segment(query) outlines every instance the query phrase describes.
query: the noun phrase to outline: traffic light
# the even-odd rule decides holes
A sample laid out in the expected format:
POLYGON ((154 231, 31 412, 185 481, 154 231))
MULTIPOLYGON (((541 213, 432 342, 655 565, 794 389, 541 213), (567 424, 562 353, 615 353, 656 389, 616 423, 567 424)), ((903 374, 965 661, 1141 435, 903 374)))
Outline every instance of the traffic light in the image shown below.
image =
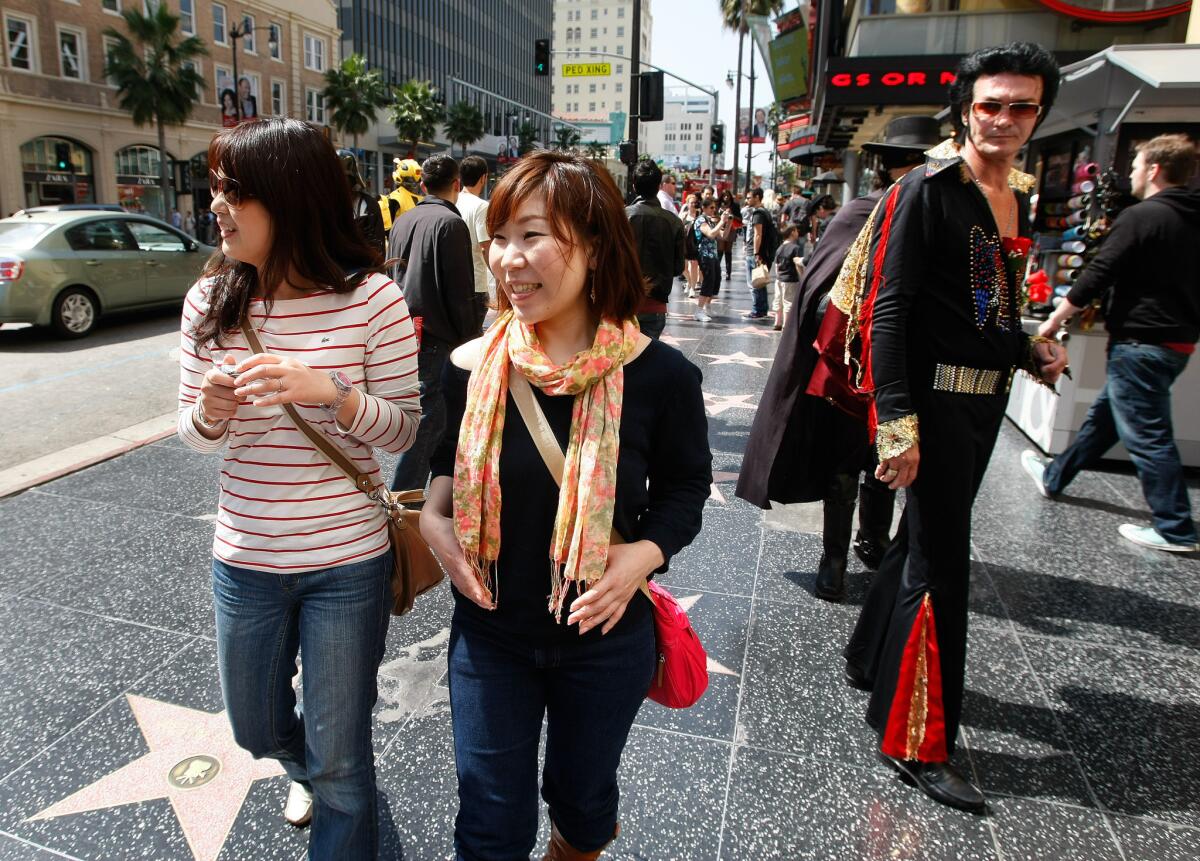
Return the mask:
POLYGON ((534 71, 536 76, 545 76, 550 74, 550 39, 537 39, 535 42, 535 56, 534 71))
POLYGON ((639 91, 639 114, 638 119, 642 121, 662 121, 664 114, 664 75, 662 71, 642 72, 637 75, 639 91))
POLYGON ((725 128, 723 123, 718 123, 710 126, 710 152, 715 155, 723 153, 724 147, 725 128))
POLYGON ((72 169, 71 154, 71 149, 69 144, 65 142, 57 142, 54 146, 56 171, 68 171, 72 169))
POLYGON ((636 163, 638 155, 637 148, 637 144, 631 141, 623 141, 618 145, 619 161, 626 165, 631 166, 636 163))

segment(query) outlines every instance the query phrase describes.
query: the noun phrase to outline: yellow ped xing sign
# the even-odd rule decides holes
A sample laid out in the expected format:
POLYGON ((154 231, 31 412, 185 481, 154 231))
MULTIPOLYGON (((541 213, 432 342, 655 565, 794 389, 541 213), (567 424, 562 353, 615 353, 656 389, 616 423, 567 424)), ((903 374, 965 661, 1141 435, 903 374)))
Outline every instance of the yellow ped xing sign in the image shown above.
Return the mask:
POLYGON ((593 76, 611 76, 611 64, 607 62, 601 63, 585 63, 563 64, 562 69, 562 77, 568 77, 593 76))

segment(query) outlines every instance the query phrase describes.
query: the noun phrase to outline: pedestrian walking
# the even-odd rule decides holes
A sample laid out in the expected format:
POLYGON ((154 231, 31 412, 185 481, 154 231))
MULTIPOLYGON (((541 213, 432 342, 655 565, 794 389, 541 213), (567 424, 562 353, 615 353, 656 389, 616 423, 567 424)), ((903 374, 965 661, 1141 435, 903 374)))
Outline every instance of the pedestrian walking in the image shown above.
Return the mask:
MULTIPOLYGON (((875 577, 846 653, 848 677, 872 691, 866 719, 880 735, 884 760, 937 802, 977 812, 986 806, 982 792, 952 764, 962 707, 967 637, 971 509, 1003 419, 1009 381, 1016 365, 1052 386, 1067 363, 1061 346, 1025 335, 1020 324, 1020 283, 1029 246, 1028 193, 1035 179, 1014 169, 1013 162, 1053 103, 1059 80, 1058 64, 1044 48, 1028 42, 978 50, 961 60, 951 90, 951 117, 960 136, 926 152, 925 168, 912 171, 889 189, 847 256, 850 269, 831 293, 822 332, 835 312, 847 315, 846 340, 863 373, 841 378, 843 387, 871 396, 867 407, 880 462, 875 476, 894 489, 909 488, 899 533, 875 577)), ((822 356, 845 355, 845 348, 826 342, 822 356)))
POLYGON ((190 236, 194 238, 196 237, 196 224, 194 216, 190 209, 184 213, 182 227, 183 231, 190 236))
POLYGON ((1046 467, 1034 451, 1026 451, 1021 459, 1043 495, 1053 499, 1063 492, 1080 470, 1092 468, 1118 440, 1124 444, 1137 471, 1154 526, 1120 525, 1119 534, 1136 544, 1164 551, 1191 552, 1200 549, 1171 418, 1171 387, 1185 368, 1200 336, 1200 193, 1184 186, 1197 170, 1196 145, 1184 134, 1157 136, 1138 147, 1130 175, 1133 194, 1142 201, 1121 213, 1100 248, 1064 300, 1038 330, 1041 336, 1054 337, 1070 318, 1103 297, 1109 335, 1105 383, 1071 446, 1046 467))
POLYGON ((726 189, 719 196, 718 212, 722 215, 726 212, 730 213, 729 223, 732 228, 728 235, 719 242, 718 251, 725 264, 725 280, 731 280, 732 266, 732 252, 735 232, 740 233, 744 226, 742 219, 741 207, 730 190, 726 189))
POLYGON ((675 201, 675 196, 677 189, 677 181, 674 174, 666 174, 662 178, 659 188, 656 193, 658 201, 663 210, 674 215, 679 215, 679 209, 675 201))
POLYGON ((650 287, 637 308, 637 320, 641 331, 653 339, 658 339, 665 327, 668 301, 676 277, 683 272, 685 259, 685 240, 683 226, 678 216, 660 205, 660 185, 663 180, 662 172, 656 163, 648 159, 642 159, 634 166, 633 179, 636 198, 626 209, 642 273, 650 287))
POLYGON ((698 306, 693 318, 701 322, 712 322, 708 309, 712 301, 718 294, 721 286, 720 269, 721 242, 729 243, 733 228, 733 217, 729 209, 724 210, 717 217, 718 205, 716 199, 710 199, 701 203, 701 214, 694 222, 692 228, 697 248, 698 261, 702 280, 697 300, 698 306))
POLYGON ((170 214, 170 222, 172 226, 179 230, 182 230, 183 224, 183 218, 178 208, 173 208, 170 214))
POLYGON ((546 859, 596 859, 618 833, 618 767, 627 736, 655 672, 655 643, 650 604, 638 589, 644 578, 660 571, 698 533, 712 478, 700 373, 674 348, 639 333, 633 319, 644 288, 620 194, 607 171, 588 160, 553 151, 526 155, 496 186, 489 211, 490 266, 497 279, 500 316, 483 337, 456 350, 445 383, 451 421, 432 462, 434 475, 420 528, 450 574, 455 602, 448 661, 459 800, 454 839, 457 859, 528 859, 538 832, 539 741, 544 718, 547 742, 540 791, 549 806, 551 833, 546 859), (553 435, 567 452, 560 492, 514 403, 512 389, 528 385, 553 435), (609 546, 613 531, 629 542, 609 546))
POLYGON ((489 291, 487 257, 491 241, 486 224, 488 201, 482 198, 488 179, 488 163, 480 156, 466 156, 460 163, 460 177, 461 189, 456 205, 470 233, 476 322, 475 334, 482 333, 482 325, 489 310, 489 291))
POLYGON ((683 222, 685 243, 685 265, 686 297, 690 299, 695 298, 697 294, 697 287, 700 281, 699 257, 694 228, 694 223, 701 213, 700 195, 693 193, 688 195, 684 209, 680 215, 683 222))
POLYGON ((778 331, 782 330, 786 316, 790 314, 804 267, 801 259, 803 251, 799 243, 799 227, 788 221, 781 230, 782 242, 775 255, 774 266, 776 274, 772 304, 774 316, 774 330, 778 331))
POLYGON ((747 207, 744 211, 745 231, 745 262, 748 284, 751 288, 752 308, 743 318, 749 320, 765 320, 768 316, 767 285, 754 286, 752 282, 753 269, 760 265, 771 268, 777 244, 777 235, 773 216, 763 205, 763 189, 754 187, 747 193, 747 207))
POLYGON ((256 757, 278 759, 292 781, 283 816, 296 827, 311 823, 308 857, 322 861, 375 858, 378 850, 376 782, 371 737, 371 714, 389 619, 392 563, 385 513, 301 434, 281 405, 290 404, 377 485, 384 486, 373 449, 400 452, 413 442, 417 425, 414 332, 401 289, 381 271, 382 253, 364 242, 353 221, 350 193, 334 150, 317 128, 290 118, 273 118, 220 131, 208 148, 213 209, 221 230, 221 246, 184 302, 178 434, 187 446, 200 452, 223 452, 212 567, 218 665, 225 708, 236 742, 256 757), (303 649, 302 707, 293 687, 303 649), (254 329, 265 351, 252 351, 245 327, 254 329))

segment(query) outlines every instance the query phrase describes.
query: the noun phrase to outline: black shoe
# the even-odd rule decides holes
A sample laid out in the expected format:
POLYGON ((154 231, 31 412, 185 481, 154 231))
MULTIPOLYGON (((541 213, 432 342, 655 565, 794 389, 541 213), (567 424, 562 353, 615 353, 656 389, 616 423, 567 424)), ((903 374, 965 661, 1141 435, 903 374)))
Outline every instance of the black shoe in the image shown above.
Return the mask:
POLYGON ((869 692, 873 690, 873 685, 869 682, 861 669, 850 661, 846 661, 844 668, 844 679, 849 686, 858 690, 869 692))
POLYGON ((886 545, 868 538, 860 531, 857 535, 853 546, 854 552, 867 568, 877 571, 890 544, 890 540, 886 545))
POLYGON ((986 800, 981 790, 961 775, 955 767, 948 762, 927 763, 914 760, 904 760, 881 754, 881 758, 899 773, 902 780, 921 789, 928 796, 939 803, 971 812, 983 812, 986 807, 986 800))
POLYGON ((823 554, 820 562, 814 589, 814 593, 818 598, 832 602, 842 602, 845 597, 845 579, 846 557, 836 557, 823 554))

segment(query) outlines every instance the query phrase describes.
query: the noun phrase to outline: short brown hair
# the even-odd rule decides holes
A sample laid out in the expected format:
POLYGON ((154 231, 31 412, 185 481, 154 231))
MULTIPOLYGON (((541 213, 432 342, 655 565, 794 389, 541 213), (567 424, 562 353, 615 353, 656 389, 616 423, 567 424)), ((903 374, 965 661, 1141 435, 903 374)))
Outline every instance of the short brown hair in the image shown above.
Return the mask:
MULTIPOLYGON (((487 213, 487 228, 490 235, 511 219, 523 203, 535 194, 542 196, 553 236, 567 250, 580 241, 593 244, 595 261, 594 278, 589 296, 590 309, 601 318, 622 321, 634 318, 647 290, 621 194, 607 170, 594 161, 559 152, 537 151, 523 157, 516 166, 507 171, 494 188, 487 213)), ((500 289, 496 298, 501 313, 510 307, 507 297, 500 289)))
POLYGON ((1197 154, 1195 145, 1185 133, 1159 135, 1137 147, 1146 165, 1159 165, 1165 183, 1181 185, 1187 182, 1196 170, 1197 154))

